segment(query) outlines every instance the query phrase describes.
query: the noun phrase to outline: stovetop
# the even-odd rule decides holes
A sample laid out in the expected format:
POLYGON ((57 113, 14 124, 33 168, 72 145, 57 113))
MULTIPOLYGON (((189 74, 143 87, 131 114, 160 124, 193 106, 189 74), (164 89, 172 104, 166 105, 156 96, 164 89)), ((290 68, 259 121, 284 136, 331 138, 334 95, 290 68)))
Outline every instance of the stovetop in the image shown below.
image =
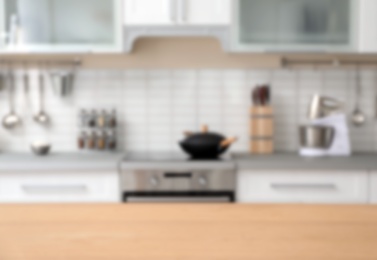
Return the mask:
POLYGON ((151 152, 145 153, 135 152, 131 152, 125 155, 121 163, 121 168, 124 169, 179 169, 216 169, 231 168, 235 168, 235 162, 230 154, 226 154, 222 156, 218 159, 208 159, 200 160, 192 159, 187 155, 183 153, 177 152, 151 152))
POLYGON ((137 161, 143 161, 166 162, 201 162, 205 161, 210 162, 221 162, 233 160, 230 154, 226 154, 222 156, 217 159, 193 159, 189 156, 183 153, 175 152, 151 152, 145 153, 138 152, 134 153, 129 153, 125 155, 124 160, 137 161))

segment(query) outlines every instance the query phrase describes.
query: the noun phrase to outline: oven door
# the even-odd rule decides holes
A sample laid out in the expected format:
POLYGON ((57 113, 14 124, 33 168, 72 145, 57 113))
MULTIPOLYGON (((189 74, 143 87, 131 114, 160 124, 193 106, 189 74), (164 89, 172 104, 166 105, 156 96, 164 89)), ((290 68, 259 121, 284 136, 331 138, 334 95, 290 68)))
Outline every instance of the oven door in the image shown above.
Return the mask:
POLYGON ((234 192, 124 192, 123 195, 123 202, 128 203, 229 203, 234 202, 234 192))

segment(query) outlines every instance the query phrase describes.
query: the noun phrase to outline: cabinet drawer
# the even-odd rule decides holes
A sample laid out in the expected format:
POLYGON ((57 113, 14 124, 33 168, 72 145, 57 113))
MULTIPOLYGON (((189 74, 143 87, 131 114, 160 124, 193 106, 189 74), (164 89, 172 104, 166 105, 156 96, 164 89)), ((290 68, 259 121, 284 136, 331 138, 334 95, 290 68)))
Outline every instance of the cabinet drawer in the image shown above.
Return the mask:
POLYGON ((256 173, 245 171, 238 173, 237 188, 237 201, 242 202, 269 203, 367 203, 368 199, 368 174, 364 172, 301 172, 297 171, 293 172, 260 172, 256 173))
POLYGON ((377 204, 377 172, 373 172, 371 173, 370 184, 370 202, 374 204, 377 204))
POLYGON ((97 202, 120 202, 120 195, 118 181, 118 175, 114 172, 59 172, 52 173, 48 172, 40 173, 26 173, 15 172, 11 173, 0 173, 0 202, 11 203, 74 203, 97 202))

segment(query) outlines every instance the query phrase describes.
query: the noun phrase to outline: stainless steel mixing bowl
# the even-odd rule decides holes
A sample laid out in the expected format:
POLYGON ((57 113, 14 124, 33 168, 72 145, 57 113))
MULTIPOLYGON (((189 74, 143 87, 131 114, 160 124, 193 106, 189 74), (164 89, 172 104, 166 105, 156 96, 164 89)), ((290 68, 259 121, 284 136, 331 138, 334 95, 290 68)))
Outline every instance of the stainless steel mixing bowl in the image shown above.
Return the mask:
POLYGON ((325 126, 307 125, 302 125, 304 126, 300 126, 299 130, 300 136, 300 141, 301 147, 306 148, 315 148, 326 149, 330 147, 333 141, 335 132, 334 128, 325 126))

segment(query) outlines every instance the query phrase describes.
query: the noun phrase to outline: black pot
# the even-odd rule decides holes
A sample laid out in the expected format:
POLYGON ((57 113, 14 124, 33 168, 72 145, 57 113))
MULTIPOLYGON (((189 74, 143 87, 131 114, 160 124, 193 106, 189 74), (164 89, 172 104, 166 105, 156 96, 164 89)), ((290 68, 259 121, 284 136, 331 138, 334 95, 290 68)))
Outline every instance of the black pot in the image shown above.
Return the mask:
POLYGON ((204 126, 202 132, 200 133, 187 134, 187 138, 180 142, 180 147, 194 159, 216 159, 228 149, 232 141, 228 143, 224 143, 227 139, 222 135, 217 133, 213 133, 207 132, 207 128, 204 126))

